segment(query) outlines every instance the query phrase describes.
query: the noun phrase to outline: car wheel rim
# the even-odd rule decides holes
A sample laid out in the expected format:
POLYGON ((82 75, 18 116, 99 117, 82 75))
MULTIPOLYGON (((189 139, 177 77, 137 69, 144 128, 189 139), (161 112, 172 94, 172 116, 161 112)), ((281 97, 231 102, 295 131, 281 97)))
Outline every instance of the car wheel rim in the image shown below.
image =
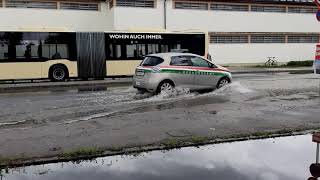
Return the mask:
POLYGON ((54 79, 58 80, 62 80, 64 78, 65 74, 64 70, 60 68, 58 68, 53 71, 53 75, 54 79))
POLYGON ((160 89, 162 90, 160 91, 172 91, 173 89, 172 85, 169 83, 164 83, 162 84, 160 89))
POLYGON ((220 82, 218 87, 220 88, 224 86, 229 83, 227 79, 222 79, 220 82))

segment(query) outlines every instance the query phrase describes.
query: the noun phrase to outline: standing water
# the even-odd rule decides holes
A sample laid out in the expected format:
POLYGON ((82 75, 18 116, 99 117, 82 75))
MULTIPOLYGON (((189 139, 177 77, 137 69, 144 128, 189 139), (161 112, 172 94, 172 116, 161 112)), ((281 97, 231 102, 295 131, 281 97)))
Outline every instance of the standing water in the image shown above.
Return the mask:
POLYGON ((114 156, 101 158, 91 161, 60 163, 24 167, 6 170, 2 170, 2 180, 57 180, 61 179, 70 180, 99 180, 105 179, 144 180, 157 179, 162 180, 166 179, 185 180, 204 179, 231 180, 298 180, 307 179, 310 175, 308 168, 315 158, 315 144, 311 142, 311 135, 303 135, 301 136, 283 137, 274 139, 254 140, 203 146, 198 148, 192 147, 183 148, 169 151, 157 151, 142 153, 138 155, 114 156))

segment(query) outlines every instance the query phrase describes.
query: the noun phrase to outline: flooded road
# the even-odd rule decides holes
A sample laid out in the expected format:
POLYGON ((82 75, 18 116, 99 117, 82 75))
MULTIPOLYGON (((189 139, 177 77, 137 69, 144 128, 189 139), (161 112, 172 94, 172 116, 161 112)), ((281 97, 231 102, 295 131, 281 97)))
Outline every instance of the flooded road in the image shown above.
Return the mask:
POLYGON ((80 148, 93 147, 102 148, 103 150, 124 148, 139 147, 146 145, 161 145, 172 139, 186 140, 194 138, 218 139, 222 138, 250 136, 256 134, 299 131, 309 129, 320 129, 320 112, 319 79, 312 74, 295 75, 286 73, 278 73, 276 74, 244 74, 235 76, 233 83, 213 92, 190 92, 184 89, 179 89, 173 93, 166 93, 154 96, 147 94, 138 94, 133 87, 92 87, 62 90, 0 94, 0 155, 4 157, 12 157, 16 158, 23 157, 34 158, 58 156, 66 152, 74 151, 80 148))
POLYGON ((24 167, 6 170, 2 170, 2 180, 58 180, 62 179, 71 180, 100 180, 104 179, 117 180, 142 180, 159 179, 192 180, 199 179, 204 180, 208 179, 229 180, 297 180, 307 179, 310 176, 309 167, 315 160, 315 151, 316 147, 315 143, 311 142, 311 135, 304 135, 300 136, 284 137, 272 139, 257 140, 202 146, 198 148, 190 147, 166 151, 156 151, 138 154, 139 155, 117 156, 105 157, 90 161, 61 163, 24 167))

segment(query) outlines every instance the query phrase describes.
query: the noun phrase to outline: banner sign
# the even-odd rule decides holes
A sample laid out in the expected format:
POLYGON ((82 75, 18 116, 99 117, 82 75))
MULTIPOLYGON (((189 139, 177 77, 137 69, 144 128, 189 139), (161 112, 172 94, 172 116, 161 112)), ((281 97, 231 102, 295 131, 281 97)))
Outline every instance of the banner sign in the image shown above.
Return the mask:
POLYGON ((163 39, 162 36, 163 35, 155 34, 122 34, 118 33, 120 34, 109 34, 109 38, 112 39, 130 39, 134 40, 139 39, 163 39))

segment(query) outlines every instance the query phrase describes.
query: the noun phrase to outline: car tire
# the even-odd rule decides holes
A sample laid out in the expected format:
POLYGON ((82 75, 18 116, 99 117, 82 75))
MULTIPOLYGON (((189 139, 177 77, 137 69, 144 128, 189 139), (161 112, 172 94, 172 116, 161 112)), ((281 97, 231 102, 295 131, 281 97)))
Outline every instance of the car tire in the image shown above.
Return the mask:
POLYGON ((170 91, 174 90, 174 86, 173 82, 172 82, 168 80, 164 80, 166 81, 162 81, 158 86, 157 91, 156 93, 158 94, 162 92, 163 91, 170 91))
POLYGON ((216 86, 217 90, 218 89, 230 83, 230 79, 227 77, 222 77, 218 82, 216 86))
POLYGON ((51 80, 52 81, 63 81, 68 78, 68 70, 65 66, 61 65, 56 65, 52 67, 49 72, 49 77, 51 80))
POLYGON ((141 88, 137 88, 138 94, 145 94, 147 91, 146 90, 141 88))

